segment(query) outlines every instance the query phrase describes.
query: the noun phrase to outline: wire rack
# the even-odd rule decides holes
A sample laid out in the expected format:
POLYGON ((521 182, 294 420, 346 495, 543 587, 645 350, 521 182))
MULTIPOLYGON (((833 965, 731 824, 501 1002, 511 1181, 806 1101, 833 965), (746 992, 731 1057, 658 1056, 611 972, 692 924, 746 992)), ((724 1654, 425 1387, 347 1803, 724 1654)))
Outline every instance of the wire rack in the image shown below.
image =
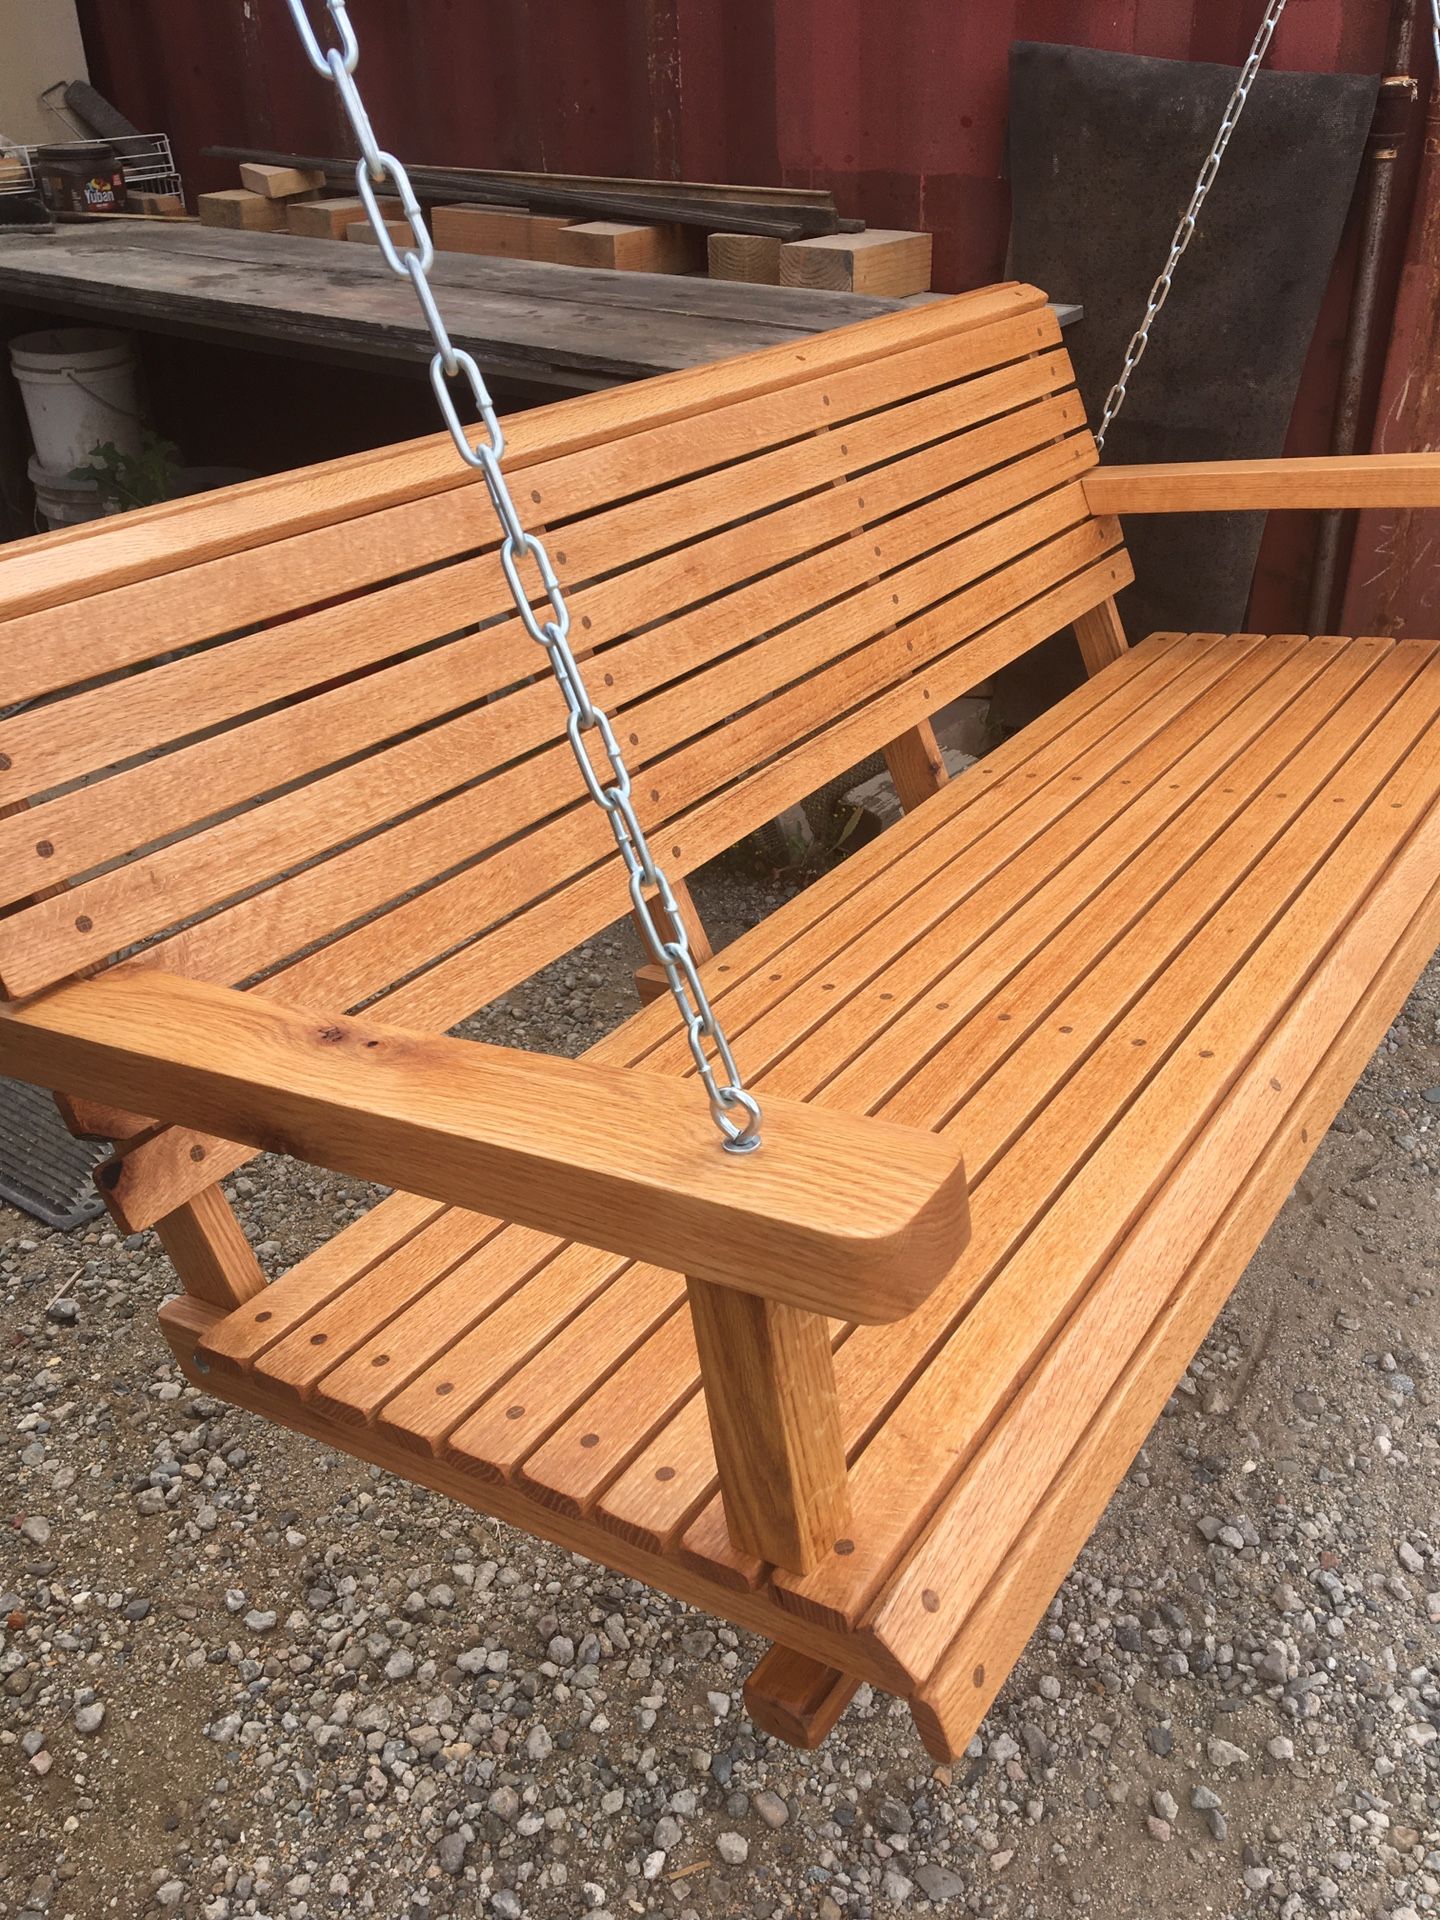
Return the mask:
MULTIPOLYGON (((175 165, 169 136, 163 134, 137 134, 110 138, 105 143, 117 151, 128 190, 161 194, 184 194, 181 177, 175 165)), ((0 148, 0 195, 28 194, 36 190, 36 156, 40 149, 38 144, 0 148), (18 168, 5 165, 7 161, 20 163, 18 168)), ((47 146, 64 142, 44 142, 47 146)))

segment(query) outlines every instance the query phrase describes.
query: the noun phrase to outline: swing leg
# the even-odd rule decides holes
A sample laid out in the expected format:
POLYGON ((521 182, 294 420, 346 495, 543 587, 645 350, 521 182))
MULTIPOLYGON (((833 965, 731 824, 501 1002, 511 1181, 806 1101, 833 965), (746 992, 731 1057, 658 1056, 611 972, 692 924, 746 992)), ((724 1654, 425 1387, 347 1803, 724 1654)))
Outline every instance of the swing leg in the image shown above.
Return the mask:
POLYGON ((859 1687, 859 1680, 821 1662, 776 1643, 769 1648, 746 1679, 743 1692, 746 1709, 754 1723, 764 1731, 798 1749, 813 1750, 828 1736, 859 1687))

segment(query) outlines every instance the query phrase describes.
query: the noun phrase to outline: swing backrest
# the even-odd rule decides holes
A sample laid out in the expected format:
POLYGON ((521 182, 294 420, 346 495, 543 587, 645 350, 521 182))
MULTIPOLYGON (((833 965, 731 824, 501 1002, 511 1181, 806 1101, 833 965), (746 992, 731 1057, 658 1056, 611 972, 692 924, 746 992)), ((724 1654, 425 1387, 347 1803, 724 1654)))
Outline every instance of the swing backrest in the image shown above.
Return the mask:
MULTIPOLYGON (((562 737, 563 707, 538 650, 507 606, 485 491, 439 437, 17 545, 0 561, 0 646, 6 698, 26 703, 0 720, 0 983, 13 998, 116 959, 243 986, 308 1009, 336 1011, 368 1003, 395 1022, 443 1030, 624 912, 623 870, 562 737)), ((1078 480, 1095 456, 1054 318, 1035 289, 1009 286, 913 310, 717 366, 558 404, 512 421, 507 467, 569 590, 575 649, 627 747, 640 814, 672 874, 688 872, 1114 592, 1130 577, 1116 524, 1089 515, 1078 480)))

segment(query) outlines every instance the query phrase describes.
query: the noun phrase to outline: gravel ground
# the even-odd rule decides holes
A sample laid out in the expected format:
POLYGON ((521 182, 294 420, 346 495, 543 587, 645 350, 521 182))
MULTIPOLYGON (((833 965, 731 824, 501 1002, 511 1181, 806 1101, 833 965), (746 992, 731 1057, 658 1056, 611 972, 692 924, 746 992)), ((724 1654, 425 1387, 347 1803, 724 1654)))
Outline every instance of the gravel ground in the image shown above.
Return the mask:
MULTIPOLYGON (((194 1393, 171 1364, 153 1312, 175 1282, 151 1236, 52 1235, 0 1207, 0 1311, 6 1524, 0 1556, 0 1916, 240 1917, 696 1915, 1063 1914, 1420 1916, 1440 1911, 1440 1247, 1440 963, 1413 996, 1218 1323, 962 1763, 931 1767, 900 1704, 863 1692, 823 1751, 804 1757, 757 1735, 741 1711, 740 1684, 759 1647, 706 1617, 194 1393)), ((473 1029, 518 1044, 577 1051, 629 1009, 630 933, 620 929, 520 990, 473 1029)), ((229 1184, 267 1269, 277 1273, 368 1205, 369 1190, 289 1163, 256 1162, 229 1184)), ((706 918, 733 934, 786 890, 736 873, 705 877, 706 918)))

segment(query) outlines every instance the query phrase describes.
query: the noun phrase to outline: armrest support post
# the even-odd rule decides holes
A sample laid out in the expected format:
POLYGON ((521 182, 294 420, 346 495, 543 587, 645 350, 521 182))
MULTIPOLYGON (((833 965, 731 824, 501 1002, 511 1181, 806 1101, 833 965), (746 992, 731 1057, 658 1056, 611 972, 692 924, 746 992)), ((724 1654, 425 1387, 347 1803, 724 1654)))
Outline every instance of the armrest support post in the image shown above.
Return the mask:
POLYGON ((796 1574, 810 1571, 846 1530, 849 1511, 845 1459, 829 1327, 822 1316, 690 1277, 687 1286, 728 1531, 735 1546, 796 1574))

